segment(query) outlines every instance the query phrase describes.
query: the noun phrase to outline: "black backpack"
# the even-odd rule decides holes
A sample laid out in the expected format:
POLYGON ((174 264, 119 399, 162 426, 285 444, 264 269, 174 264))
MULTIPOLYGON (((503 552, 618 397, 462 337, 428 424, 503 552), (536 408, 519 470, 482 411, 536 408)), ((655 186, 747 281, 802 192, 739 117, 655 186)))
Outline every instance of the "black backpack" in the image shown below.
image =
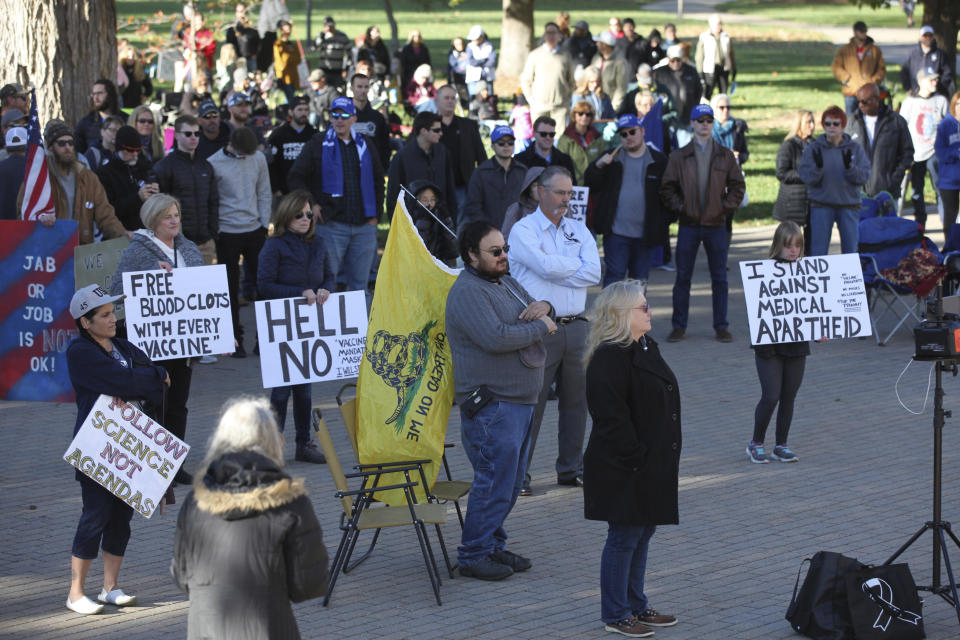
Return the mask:
POLYGON ((854 636, 846 589, 846 574, 867 567, 857 560, 834 552, 821 551, 803 561, 798 572, 792 599, 785 616, 795 631, 815 640, 851 640, 854 636), (798 592, 800 572, 806 562, 810 563, 806 577, 798 592))

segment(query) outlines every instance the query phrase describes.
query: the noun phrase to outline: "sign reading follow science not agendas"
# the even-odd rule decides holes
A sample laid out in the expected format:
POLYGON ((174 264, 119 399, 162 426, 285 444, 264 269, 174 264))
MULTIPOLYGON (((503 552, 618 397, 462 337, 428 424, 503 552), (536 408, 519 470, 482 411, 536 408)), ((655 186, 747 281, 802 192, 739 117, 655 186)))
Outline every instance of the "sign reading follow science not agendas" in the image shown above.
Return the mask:
POLYGON ((869 336, 872 332, 860 260, 858 254, 843 254, 802 258, 794 262, 769 260, 740 262, 741 271, 752 344, 756 345, 869 336))
POLYGON ((164 270, 128 272, 123 274, 123 286, 128 339, 141 349, 154 361, 234 352, 234 337, 225 264, 173 269, 170 273, 164 270))

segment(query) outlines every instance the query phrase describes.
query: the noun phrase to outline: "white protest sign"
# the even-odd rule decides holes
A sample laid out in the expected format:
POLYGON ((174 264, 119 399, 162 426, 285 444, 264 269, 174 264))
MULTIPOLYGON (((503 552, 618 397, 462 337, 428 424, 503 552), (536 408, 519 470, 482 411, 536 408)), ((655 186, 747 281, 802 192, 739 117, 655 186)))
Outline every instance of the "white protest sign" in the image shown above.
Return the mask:
POLYGON ((260 353, 261 371, 264 388, 356 377, 363 357, 368 323, 365 294, 362 290, 333 294, 322 304, 308 304, 304 297, 257 301, 255 306, 260 353))
POLYGON ((128 339, 144 351, 153 361, 234 352, 234 337, 225 264, 174 269, 171 273, 164 270, 129 272, 123 273, 123 286, 128 339))
POLYGON ((128 505, 136 512, 148 518, 152 516, 173 479, 185 460, 190 449, 188 445, 148 417, 134 405, 117 398, 101 395, 95 404, 63 456, 64 460, 128 505))
POLYGON ((818 340, 824 338, 833 339, 869 336, 872 332, 864 282, 858 253, 803 258, 793 262, 766 260, 740 262, 740 266, 752 345, 818 340))
POLYGON ((587 215, 589 191, 589 187, 581 186, 574 186, 570 201, 568 206, 568 210, 565 217, 577 220, 585 224, 587 223, 587 215))

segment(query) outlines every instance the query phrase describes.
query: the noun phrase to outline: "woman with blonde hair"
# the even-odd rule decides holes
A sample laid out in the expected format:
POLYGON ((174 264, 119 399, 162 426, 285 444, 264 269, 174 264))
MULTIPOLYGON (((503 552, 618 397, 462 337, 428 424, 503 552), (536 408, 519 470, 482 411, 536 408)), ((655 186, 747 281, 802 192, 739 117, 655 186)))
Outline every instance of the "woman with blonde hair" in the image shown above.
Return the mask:
MULTIPOLYGON (((807 198, 807 186, 799 176, 798 169, 804 150, 813 139, 816 127, 814 113, 805 109, 799 109, 793 116, 790 128, 777 153, 776 162, 776 176, 780 183, 778 194, 773 209, 773 217, 779 221, 792 221, 806 230, 809 225, 809 206, 807 198)), ((804 235, 808 243, 810 234, 808 230, 804 235)), ((809 246, 805 247, 809 253, 809 246)))
POLYGON ((325 594, 329 575, 327 555, 321 529, 301 478, 293 479, 283 469, 283 442, 275 422, 270 404, 263 398, 235 398, 228 401, 209 443, 201 472, 179 513, 171 571, 177 584, 190 598, 187 639, 213 638, 252 639, 300 639, 300 635, 290 603, 316 598, 325 594))
POLYGON ((152 166, 164 156, 164 146, 155 115, 148 105, 140 105, 131 112, 127 124, 135 129, 140 136, 142 144, 141 152, 152 166))
POLYGON ((582 101, 589 104, 599 119, 610 119, 616 117, 610 98, 603 92, 599 70, 593 67, 586 67, 583 72, 577 84, 571 99, 571 107, 575 106, 582 101))
POLYGON ((586 395, 593 426, 584 457, 584 510, 586 519, 607 521, 608 532, 600 563, 601 617, 607 631, 634 637, 652 637, 652 628, 676 625, 677 617, 652 610, 643 589, 649 542, 658 525, 678 523, 678 479, 681 444, 680 397, 676 377, 661 356, 656 342, 649 336, 651 317, 642 282, 628 279, 615 282, 602 289, 588 315, 591 325, 586 347, 586 395))
POLYGON ((152 82, 144 70, 142 58, 138 50, 127 41, 120 48, 118 54, 118 62, 129 80, 120 97, 124 107, 131 108, 141 105, 153 92, 152 82))

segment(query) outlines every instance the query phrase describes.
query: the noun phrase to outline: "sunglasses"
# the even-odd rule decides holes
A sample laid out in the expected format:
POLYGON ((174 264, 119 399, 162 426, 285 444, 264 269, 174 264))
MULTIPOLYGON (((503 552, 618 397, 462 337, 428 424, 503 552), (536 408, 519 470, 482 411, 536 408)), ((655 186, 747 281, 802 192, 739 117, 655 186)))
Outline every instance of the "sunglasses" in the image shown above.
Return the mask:
POLYGON ((824 127, 838 127, 842 126, 842 122, 838 121, 824 121, 823 124, 824 127))
POLYGON ((593 113, 587 112, 578 112, 574 115, 579 117, 583 117, 594 118, 593 113))
POLYGON ((507 146, 511 147, 514 145, 514 141, 510 140, 505 140, 501 139, 497 141, 494 144, 498 146, 509 147, 507 146))
POLYGON ((550 132, 544 131, 539 131, 538 130, 537 135, 547 138, 551 138, 555 137, 556 133, 555 131, 550 132))
POLYGON ((483 251, 487 252, 494 256, 494 257, 498 257, 505 253, 509 252, 509 246, 510 245, 506 244, 501 247, 497 247, 490 249, 484 249, 483 251))
POLYGON ((428 130, 432 133, 442 133, 442 128, 431 128, 428 130))
POLYGON ((180 131, 176 133, 184 136, 188 138, 193 137, 198 137, 200 133, 199 131, 180 131))
POLYGON ((209 114, 198 116, 202 119, 215 119, 219 117, 219 113, 217 112, 210 112, 209 114))
POLYGON ((861 104, 869 104, 875 99, 873 98, 869 98, 865 100, 863 99, 858 99, 858 103, 861 104))
POLYGON ((150 119, 137 119, 136 123, 141 124, 151 124, 151 125, 155 124, 154 120, 150 119))
POLYGON ((621 138, 626 138, 635 134, 640 129, 636 128, 622 131, 620 131, 619 134, 621 138))
POLYGON ((75 146, 75 144, 73 140, 57 140, 53 143, 59 147, 75 146))
POLYGON ((313 218, 313 213, 311 212, 303 213, 305 212, 298 212, 294 217, 294 219, 299 220, 304 218, 304 217, 308 219, 308 220, 312 220, 313 218))
POLYGON ((335 112, 330 114, 331 120, 345 120, 350 119, 351 115, 344 112, 335 112))
POLYGON ((713 118, 699 118, 694 121, 701 124, 711 124, 715 121, 714 120, 713 118))

